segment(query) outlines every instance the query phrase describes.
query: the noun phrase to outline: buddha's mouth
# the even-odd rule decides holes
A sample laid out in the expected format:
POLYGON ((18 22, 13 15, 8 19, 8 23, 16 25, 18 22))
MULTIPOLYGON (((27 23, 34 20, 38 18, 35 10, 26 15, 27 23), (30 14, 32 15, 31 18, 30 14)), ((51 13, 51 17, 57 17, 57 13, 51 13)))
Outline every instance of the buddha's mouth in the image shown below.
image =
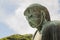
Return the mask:
POLYGON ((38 25, 37 24, 32 22, 29 22, 30 26, 34 28, 38 25))
POLYGON ((29 23, 32 28, 36 28, 40 26, 41 25, 40 21, 39 23, 37 23, 33 21, 32 22, 30 21, 29 23))

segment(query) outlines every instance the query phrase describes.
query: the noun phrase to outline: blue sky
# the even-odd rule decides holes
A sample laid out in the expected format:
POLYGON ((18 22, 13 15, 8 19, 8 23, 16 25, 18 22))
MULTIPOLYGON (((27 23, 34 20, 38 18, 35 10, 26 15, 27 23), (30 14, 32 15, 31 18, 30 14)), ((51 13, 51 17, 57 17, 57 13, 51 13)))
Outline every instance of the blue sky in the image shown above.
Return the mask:
POLYGON ((0 38, 8 36, 14 34, 23 34, 30 33, 34 34, 34 33, 36 29, 31 28, 28 23, 23 14, 24 11, 27 6, 33 3, 39 3, 47 7, 49 11, 51 18, 51 20, 60 20, 60 7, 59 9, 60 5, 59 6, 60 2, 59 0, 29 0, 31 1, 25 0, 0 0, 0 38))
POLYGON ((5 22, 4 23, 5 19, 7 19, 7 17, 14 15, 14 11, 18 8, 18 5, 15 4, 10 2, 11 1, 5 0, 0 0, 0 38, 11 35, 11 34, 15 34, 15 32, 11 29, 9 28, 9 24, 8 26, 5 22))
POLYGON ((2 22, 0 22, 0 38, 3 37, 5 37, 11 34, 14 34, 15 32, 9 28, 8 29, 8 25, 2 22))

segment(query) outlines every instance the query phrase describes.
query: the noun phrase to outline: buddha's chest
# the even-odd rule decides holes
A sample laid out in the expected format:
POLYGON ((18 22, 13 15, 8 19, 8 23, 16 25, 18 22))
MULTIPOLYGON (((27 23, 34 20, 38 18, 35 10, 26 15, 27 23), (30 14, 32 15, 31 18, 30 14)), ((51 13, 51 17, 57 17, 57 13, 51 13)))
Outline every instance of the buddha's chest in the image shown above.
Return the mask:
POLYGON ((41 34, 38 32, 37 32, 34 38, 34 40, 41 40, 42 34, 41 34))

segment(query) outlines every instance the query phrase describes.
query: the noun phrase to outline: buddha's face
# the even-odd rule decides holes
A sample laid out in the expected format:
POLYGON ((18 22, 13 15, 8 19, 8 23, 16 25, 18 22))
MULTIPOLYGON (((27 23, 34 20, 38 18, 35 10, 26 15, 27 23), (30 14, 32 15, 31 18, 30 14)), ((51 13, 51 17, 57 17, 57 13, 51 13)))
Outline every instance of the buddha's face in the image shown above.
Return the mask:
POLYGON ((39 28, 39 26, 43 26, 40 24, 46 19, 48 21, 50 21, 50 18, 49 13, 47 9, 47 8, 44 7, 44 6, 37 4, 32 4, 34 5, 30 5, 25 11, 24 14, 26 17, 26 18, 28 21, 31 27, 35 28, 39 28))
POLYGON ((25 14, 26 18, 28 21, 31 27, 35 28, 40 24, 41 20, 41 15, 38 11, 37 13, 38 10, 34 11, 32 13, 32 10, 29 14, 28 12, 25 14))

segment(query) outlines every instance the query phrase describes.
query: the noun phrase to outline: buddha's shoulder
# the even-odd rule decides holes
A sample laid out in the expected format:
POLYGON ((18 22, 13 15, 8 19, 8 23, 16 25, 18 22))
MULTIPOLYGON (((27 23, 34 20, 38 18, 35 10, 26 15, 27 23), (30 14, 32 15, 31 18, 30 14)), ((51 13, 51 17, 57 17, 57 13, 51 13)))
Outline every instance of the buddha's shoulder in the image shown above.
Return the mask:
POLYGON ((48 22, 43 25, 44 26, 55 26, 60 25, 60 21, 50 21, 48 22))
POLYGON ((60 21, 52 21, 45 23, 43 26, 42 31, 48 29, 48 30, 52 28, 60 27, 60 21))

